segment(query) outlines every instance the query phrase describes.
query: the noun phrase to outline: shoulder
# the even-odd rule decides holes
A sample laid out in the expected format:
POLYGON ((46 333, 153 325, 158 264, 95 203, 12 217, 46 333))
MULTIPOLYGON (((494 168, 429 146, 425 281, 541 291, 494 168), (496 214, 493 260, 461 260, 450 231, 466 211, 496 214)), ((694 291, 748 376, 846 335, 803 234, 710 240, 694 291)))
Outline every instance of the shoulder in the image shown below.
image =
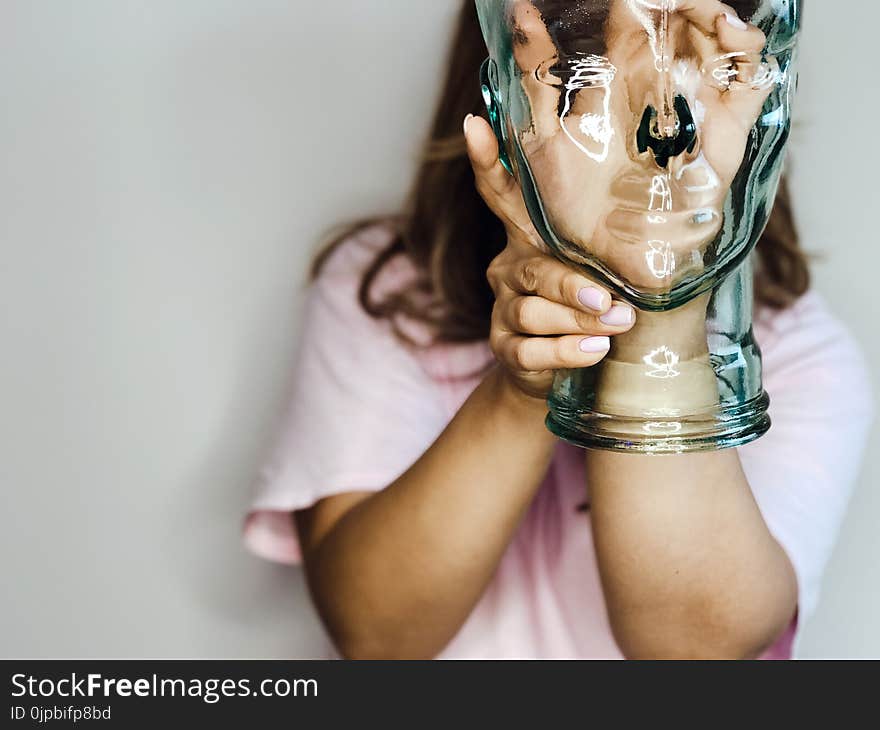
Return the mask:
MULTIPOLYGON (((366 309, 362 300, 362 286, 365 277, 380 255, 392 245, 396 234, 391 222, 372 224, 358 229, 335 244, 325 258, 317 274, 308 287, 304 325, 314 341, 326 341, 344 338, 349 346, 358 349, 358 359, 377 367, 382 365, 390 378, 398 377, 403 366, 410 370, 415 365, 426 375, 432 375, 440 368, 444 359, 432 344, 432 333, 426 324, 403 315, 375 316, 366 309)), ((390 295, 406 291, 414 299, 422 295, 411 286, 421 277, 421 272, 406 252, 400 251, 385 260, 370 280, 367 295, 371 303, 380 303, 390 295)))
POLYGON ((849 327, 836 317, 822 296, 814 291, 810 291, 789 308, 781 311, 759 310, 755 322, 755 334, 762 351, 768 392, 797 389, 804 398, 814 394, 822 400, 833 399, 840 405, 870 414, 873 402, 871 378, 862 349, 849 327))
MULTIPOLYGON (((317 278, 313 283, 314 295, 324 307, 333 308, 346 318, 349 328, 356 328, 363 333, 383 333, 384 348, 408 352, 433 381, 456 381, 476 378, 492 363, 492 356, 487 341, 456 343, 435 343, 431 329, 424 323, 402 315, 395 318, 394 322, 372 318, 364 310, 360 301, 360 288, 364 275, 380 253, 392 244, 395 234, 393 224, 374 224, 358 230, 338 243, 326 259, 317 278), (408 342, 397 335, 404 334, 408 342)), ((405 290, 427 273, 421 271, 406 252, 399 252, 382 265, 371 285, 369 294, 372 301, 380 301, 390 293, 405 290)), ((414 301, 423 296, 427 307, 428 295, 418 291, 410 291, 414 301)))
MULTIPOLYGON (((368 272, 382 252, 392 245, 395 234, 391 224, 375 223, 356 229, 332 245, 328 253, 322 254, 322 261, 315 275, 306 286, 306 319, 326 315, 348 330, 349 335, 376 333, 380 331, 391 332, 391 323, 385 319, 372 316, 365 308, 361 300, 362 285, 368 272)), ((378 271, 370 283, 370 301, 381 301, 390 291, 404 289, 417 273, 408 256, 402 254, 391 257, 378 271)))
POLYGON ((814 291, 810 291, 785 310, 777 311, 763 308, 758 311, 755 320, 755 333, 765 357, 775 368, 796 369, 805 365, 833 361, 851 368, 867 370, 861 348, 849 328, 835 316, 822 296, 814 291))
MULTIPOLYGON (((396 233, 392 223, 388 221, 371 223, 355 230, 336 243, 326 257, 315 281, 319 285, 329 281, 335 286, 348 282, 349 288, 358 289, 364 275, 379 255, 393 243, 396 233)), ((417 268, 407 254, 401 253, 390 259, 377 276, 377 285, 383 288, 401 286, 405 285, 418 274, 417 268)))

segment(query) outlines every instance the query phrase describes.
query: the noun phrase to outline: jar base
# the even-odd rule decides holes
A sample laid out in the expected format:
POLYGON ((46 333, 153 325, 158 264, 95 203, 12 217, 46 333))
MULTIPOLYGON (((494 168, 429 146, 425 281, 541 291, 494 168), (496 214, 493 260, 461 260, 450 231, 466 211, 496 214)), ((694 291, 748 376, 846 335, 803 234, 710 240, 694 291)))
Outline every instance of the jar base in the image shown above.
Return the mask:
POLYGON ((714 409, 710 411, 678 417, 646 418, 604 414, 591 411, 575 411, 550 401, 551 409, 545 421, 547 428, 559 438, 578 447, 638 454, 668 454, 715 451, 742 446, 759 438, 769 430, 771 423, 768 413, 769 397, 764 393, 741 406, 714 409))

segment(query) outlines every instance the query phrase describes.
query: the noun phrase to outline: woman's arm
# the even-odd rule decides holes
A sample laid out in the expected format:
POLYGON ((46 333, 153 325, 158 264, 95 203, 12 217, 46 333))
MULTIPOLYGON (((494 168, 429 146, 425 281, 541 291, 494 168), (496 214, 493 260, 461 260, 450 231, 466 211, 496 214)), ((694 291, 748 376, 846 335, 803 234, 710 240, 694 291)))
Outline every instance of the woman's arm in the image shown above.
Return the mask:
POLYGON ((374 495, 331 497, 297 516, 309 583, 321 616, 341 653, 350 658, 429 658, 440 652, 460 628, 482 594, 545 473, 553 451, 554 439, 543 426, 544 409, 540 401, 522 395, 497 369, 484 379, 430 449, 399 480, 374 495))
POLYGON ((797 607, 797 586, 794 571, 785 553, 768 531, 734 449, 714 453, 661 456, 630 455, 592 451, 586 456, 595 546, 609 617, 617 642, 626 656, 634 658, 753 658, 767 649, 791 622, 797 607))
MULTIPOLYGON (((520 196, 517 208, 496 208, 507 226, 508 244, 486 272, 495 295, 489 343, 499 364, 481 383, 430 448, 395 482, 376 494, 350 494, 329 498, 296 516, 311 592, 331 636, 344 656, 360 658, 433 657, 454 637, 483 593, 546 472, 556 441, 544 426, 545 398, 557 369, 592 367, 607 355, 611 337, 629 331, 634 323, 634 311, 627 305, 613 303, 609 292, 537 248, 537 237, 520 196)), ((497 143, 486 121, 475 117, 468 143, 479 186, 491 202, 514 189, 512 180, 499 163, 497 143)))
MULTIPOLYGON (((625 455, 605 452, 587 452, 586 463, 591 495, 594 538, 611 626, 623 653, 632 657, 756 656, 775 640, 793 618, 797 603, 796 577, 787 556, 766 528, 735 450, 716 453, 666 456, 625 455)), ((521 192, 497 160, 498 148, 485 121, 476 119, 467 138, 478 186, 487 203, 511 231, 527 228, 521 192)), ((621 335, 623 342, 637 335, 638 325, 621 335)))

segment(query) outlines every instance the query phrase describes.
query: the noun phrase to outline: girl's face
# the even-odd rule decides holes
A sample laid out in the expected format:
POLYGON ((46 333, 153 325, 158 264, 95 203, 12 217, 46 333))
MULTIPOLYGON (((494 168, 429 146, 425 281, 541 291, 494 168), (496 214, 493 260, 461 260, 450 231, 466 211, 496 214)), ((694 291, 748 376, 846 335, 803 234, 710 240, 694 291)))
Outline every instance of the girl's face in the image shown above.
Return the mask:
POLYGON ((730 9, 713 0, 612 0, 601 23, 580 19, 581 27, 567 37, 600 36, 603 55, 584 52, 582 43, 560 40, 560 22, 550 23, 531 0, 514 0, 510 13, 517 80, 529 106, 530 125, 518 135, 518 143, 529 168, 547 218, 556 235, 584 254, 585 261, 596 259, 634 289, 648 293, 670 291, 683 277, 701 274, 723 223, 723 207, 733 180, 741 166, 750 132, 771 90, 781 79, 774 61, 760 56, 767 39, 754 25, 741 28, 720 18, 730 9))

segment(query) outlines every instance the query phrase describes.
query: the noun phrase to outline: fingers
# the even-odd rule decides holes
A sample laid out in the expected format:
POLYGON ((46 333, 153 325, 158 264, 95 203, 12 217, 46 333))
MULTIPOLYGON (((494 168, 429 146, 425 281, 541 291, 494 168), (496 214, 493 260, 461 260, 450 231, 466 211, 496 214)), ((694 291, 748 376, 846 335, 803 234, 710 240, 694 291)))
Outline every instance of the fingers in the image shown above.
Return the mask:
POLYGON ((484 118, 468 115, 464 123, 464 129, 467 151, 474 172, 477 189, 488 206, 502 222, 510 233, 516 233, 538 246, 538 237, 530 219, 518 185, 500 162, 498 141, 489 123, 484 118))
POLYGON ((717 18, 716 25, 719 42, 722 49, 736 54, 734 60, 736 71, 727 92, 722 98, 725 105, 742 126, 749 127, 753 125, 778 78, 774 58, 764 62, 760 55, 766 44, 766 35, 756 26, 746 24, 728 13, 717 18))
POLYGON ((503 330, 510 333, 533 336, 544 336, 565 334, 608 335, 620 334, 630 329, 635 321, 635 310, 625 303, 615 303, 605 314, 601 315, 570 307, 535 296, 513 296, 500 309, 498 326, 503 330))
POLYGON ((576 369, 594 366, 606 356, 610 348, 610 339, 605 336, 585 337, 581 335, 571 335, 554 338, 539 338, 518 336, 510 334, 500 338, 492 345, 496 355, 507 367, 520 372, 537 372, 564 369, 576 369))
POLYGON ((590 367, 602 360, 610 349, 610 337, 624 333, 634 326, 636 319, 635 309, 624 302, 615 302, 608 291, 577 271, 548 255, 530 251, 528 244, 509 242, 507 249, 494 260, 488 272, 497 299, 493 310, 490 345, 497 358, 510 370, 521 374, 590 367))
POLYGON ((568 307, 595 315, 604 315, 612 306, 612 299, 609 292, 582 274, 548 255, 538 254, 533 256, 519 258, 503 272, 504 284, 518 294, 534 295, 568 307))
POLYGON ((766 43, 766 35, 757 26, 744 22, 732 7, 713 0, 683 0, 678 9, 700 29, 690 39, 705 59, 721 93, 720 100, 743 130, 753 125, 779 76, 778 69, 773 59, 764 60, 762 56, 766 43))
POLYGON ((716 19, 727 13, 738 19, 736 12, 729 6, 724 4, 718 0, 679 0, 674 6, 674 11, 682 16, 698 27, 707 35, 716 33, 716 19))
POLYGON ((748 23, 741 19, 733 8, 716 0, 681 0, 676 8, 677 12, 700 29, 705 36, 714 36, 717 40, 721 53, 736 52, 756 53, 762 51, 766 44, 766 35, 756 26, 748 23))
POLYGON ((513 180, 500 163, 499 158, 499 148, 497 138, 489 123, 483 118, 468 114, 463 124, 467 150, 471 163, 476 173, 480 174, 480 181, 486 183, 488 188, 496 195, 503 195, 507 193, 509 188, 513 187, 513 180))
POLYGON ((731 52, 760 53, 766 45, 766 35, 757 26, 749 24, 740 19, 734 10, 728 6, 722 6, 723 11, 714 18, 713 30, 717 35, 720 47, 724 51, 731 52))

